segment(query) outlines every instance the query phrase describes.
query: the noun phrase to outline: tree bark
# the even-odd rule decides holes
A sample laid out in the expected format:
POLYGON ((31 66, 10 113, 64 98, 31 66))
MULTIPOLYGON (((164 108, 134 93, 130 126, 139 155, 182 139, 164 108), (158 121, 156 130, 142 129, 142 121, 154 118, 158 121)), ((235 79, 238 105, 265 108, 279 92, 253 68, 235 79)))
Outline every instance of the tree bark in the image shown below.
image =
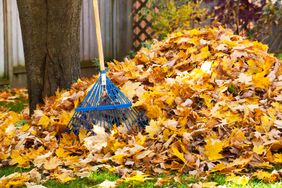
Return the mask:
POLYGON ((45 96, 53 95, 58 88, 68 88, 78 79, 80 72, 80 24, 81 0, 17 0, 21 25, 25 58, 25 62, 27 74, 30 114, 35 110, 38 103, 42 103, 45 96))

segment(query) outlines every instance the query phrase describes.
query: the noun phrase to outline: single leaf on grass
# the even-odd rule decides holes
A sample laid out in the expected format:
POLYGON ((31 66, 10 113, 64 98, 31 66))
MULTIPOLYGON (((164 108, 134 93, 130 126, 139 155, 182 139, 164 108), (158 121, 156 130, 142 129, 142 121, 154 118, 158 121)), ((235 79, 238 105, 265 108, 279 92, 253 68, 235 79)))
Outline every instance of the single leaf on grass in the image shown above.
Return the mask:
POLYGON ((116 183, 117 182, 113 181, 106 180, 101 183, 97 185, 96 186, 100 188, 112 188, 116 187, 116 183))
POLYGON ((249 181, 250 179, 250 177, 244 175, 242 176, 237 176, 233 174, 229 176, 227 176, 226 181, 235 183, 236 184, 245 186, 249 181))
POLYGON ((130 177, 125 178, 125 182, 134 181, 144 182, 144 181, 148 179, 147 177, 149 176, 145 174, 138 174, 130 177))

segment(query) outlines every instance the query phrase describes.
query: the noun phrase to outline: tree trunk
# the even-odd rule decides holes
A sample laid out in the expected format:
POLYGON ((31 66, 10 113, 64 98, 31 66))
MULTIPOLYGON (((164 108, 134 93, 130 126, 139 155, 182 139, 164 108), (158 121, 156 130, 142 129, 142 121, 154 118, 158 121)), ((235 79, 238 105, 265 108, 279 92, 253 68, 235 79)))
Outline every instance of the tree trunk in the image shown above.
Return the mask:
POLYGON ((68 88, 78 79, 80 72, 80 22, 81 0, 17 0, 21 25, 25 58, 25 62, 27 74, 30 114, 32 114, 38 103, 42 103, 45 96, 53 95, 58 88, 68 88))

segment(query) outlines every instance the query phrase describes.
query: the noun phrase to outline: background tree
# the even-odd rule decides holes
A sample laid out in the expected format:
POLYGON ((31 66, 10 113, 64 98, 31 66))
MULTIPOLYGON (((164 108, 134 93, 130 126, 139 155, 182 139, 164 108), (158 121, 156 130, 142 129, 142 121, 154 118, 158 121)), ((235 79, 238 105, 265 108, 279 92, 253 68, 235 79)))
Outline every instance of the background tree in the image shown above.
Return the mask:
POLYGON ((27 76, 30 111, 30 114, 32 114, 37 104, 43 102, 43 97, 54 94, 57 88, 69 88, 74 81, 76 81, 80 73, 80 44, 80 24, 81 0, 17 0, 22 32, 27 76))

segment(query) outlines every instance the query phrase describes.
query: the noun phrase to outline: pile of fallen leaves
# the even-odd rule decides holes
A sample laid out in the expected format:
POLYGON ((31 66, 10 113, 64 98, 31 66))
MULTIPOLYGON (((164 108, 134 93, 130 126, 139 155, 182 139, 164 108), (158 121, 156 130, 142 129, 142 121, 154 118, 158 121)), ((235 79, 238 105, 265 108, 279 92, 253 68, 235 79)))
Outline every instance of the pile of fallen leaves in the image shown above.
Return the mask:
POLYGON ((136 107, 144 109, 150 120, 149 124, 144 131, 136 134, 129 134, 124 127, 114 128, 110 134, 105 133, 103 128, 94 126, 95 135, 91 135, 81 128, 78 138, 73 134, 62 133, 74 110, 85 95, 88 87, 97 79, 80 80, 72 86, 71 91, 58 91, 55 96, 44 99, 46 103, 38 108, 30 119, 26 109, 21 115, 14 112, 0 112, 0 159, 1 165, 16 165, 20 167, 33 167, 30 172, 22 174, 15 174, 0 179, 1 184, 20 185, 24 182, 41 183, 51 178, 66 182, 72 180, 77 176, 83 177, 98 166, 103 166, 120 174, 125 180, 143 180, 149 175, 167 173, 175 171, 204 178, 211 173, 216 172, 227 174, 227 180, 245 184, 253 177, 269 182, 281 180, 282 170, 272 170, 282 164, 282 103, 282 67, 277 59, 271 54, 267 54, 267 46, 257 42, 253 42, 222 28, 207 28, 173 33, 163 41, 155 41, 150 49, 142 48, 133 59, 108 64, 110 69, 109 76, 133 102, 136 107))

